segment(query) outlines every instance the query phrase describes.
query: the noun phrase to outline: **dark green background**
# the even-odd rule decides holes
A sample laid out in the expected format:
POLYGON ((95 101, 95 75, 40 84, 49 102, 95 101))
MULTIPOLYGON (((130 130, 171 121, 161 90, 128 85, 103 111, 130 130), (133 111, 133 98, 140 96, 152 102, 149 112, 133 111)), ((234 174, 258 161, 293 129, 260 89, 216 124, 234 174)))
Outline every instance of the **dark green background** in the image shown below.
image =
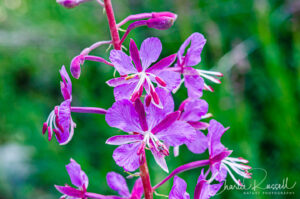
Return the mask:
MULTIPOLYGON (((300 80, 300 5, 298 1, 264 0, 246 1, 224 0, 201 0, 197 1, 177 0, 113 0, 117 21, 130 14, 155 11, 171 11, 178 14, 178 19, 171 29, 164 31, 145 28, 135 29, 129 36, 135 39, 138 45, 148 36, 158 36, 163 44, 163 56, 176 52, 183 41, 192 33, 197 31, 203 33, 208 40, 202 54, 202 61, 198 67, 224 72, 221 85, 212 85, 217 90, 213 93, 205 92, 203 98, 207 100, 210 106, 209 110, 218 121, 231 128, 223 137, 222 142, 230 149, 234 149, 233 156, 249 158, 251 167, 265 169, 268 174, 262 185, 281 183, 283 179, 288 178, 288 186, 300 182, 299 98, 300 80)), ((62 101, 59 86, 60 77, 58 71, 63 63, 69 71, 69 63, 81 50, 96 41, 109 39, 109 35, 106 18, 101 9, 95 2, 90 2, 73 9, 66 9, 51 0, 0 0, 0 191, 0 199, 22 199, 26 198, 45 199, 59 198, 60 194, 54 189, 53 184, 71 183, 64 167, 71 157, 80 163, 90 179, 89 191, 107 194, 113 194, 106 184, 105 179, 106 172, 113 170, 122 173, 122 169, 116 166, 111 156, 115 147, 103 144, 107 138, 120 132, 116 129, 111 128, 105 123, 104 116, 80 114, 72 114, 73 120, 78 124, 72 142, 65 146, 59 146, 55 139, 50 142, 41 133, 41 127, 53 107, 62 101)), ((73 106, 95 106, 107 108, 113 104, 112 89, 104 83, 113 76, 113 69, 100 63, 86 62, 80 80, 73 79, 73 106)), ((293 195, 266 195, 260 190, 258 195, 246 195, 240 190, 228 191, 214 198, 300 198, 299 183, 294 189, 285 191, 293 192, 293 195)), ((177 158, 167 157, 170 171, 181 164, 207 157, 206 153, 202 155, 194 155, 181 146, 181 156, 177 158)), ((153 158, 149 155, 149 160, 152 183, 157 183, 166 175, 154 162, 153 158)), ((188 192, 192 194, 200 168, 180 175, 188 182, 188 192)), ((259 182, 264 173, 256 169, 249 183, 259 182)), ((177 104, 186 97, 186 92, 182 90, 174 97, 177 104)), ((173 184, 169 182, 157 191, 166 195, 173 184)), ((102 47, 92 53, 107 58, 106 47, 102 47)), ((227 184, 233 184, 232 180, 228 180, 227 184)))

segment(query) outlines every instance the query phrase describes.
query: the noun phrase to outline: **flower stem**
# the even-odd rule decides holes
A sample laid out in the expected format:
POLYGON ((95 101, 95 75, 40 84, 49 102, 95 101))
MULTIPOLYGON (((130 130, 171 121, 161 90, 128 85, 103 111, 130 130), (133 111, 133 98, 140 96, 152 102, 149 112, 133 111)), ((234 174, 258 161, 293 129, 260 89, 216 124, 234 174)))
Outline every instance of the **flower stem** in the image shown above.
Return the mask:
POLYGON ((101 108, 91 107, 71 107, 71 112, 86 113, 104 114, 106 114, 107 110, 101 108))
POLYGON ((142 180, 144 191, 144 193, 145 199, 153 199, 153 191, 150 180, 149 172, 146 158, 145 151, 142 153, 141 160, 140 171, 140 175, 142 180))
POLYGON ((116 50, 121 50, 121 46, 120 41, 118 29, 117 27, 115 18, 114 13, 111 2, 111 0, 104 0, 104 4, 107 17, 109 25, 110 33, 111 33, 112 41, 113 45, 116 50))
POLYGON ((209 165, 210 161, 208 160, 199 160, 201 161, 197 161, 185 164, 185 165, 180 166, 171 172, 171 174, 169 175, 159 183, 153 187, 153 191, 154 190, 158 188, 174 176, 185 171, 200 167, 202 167, 208 165, 209 165))

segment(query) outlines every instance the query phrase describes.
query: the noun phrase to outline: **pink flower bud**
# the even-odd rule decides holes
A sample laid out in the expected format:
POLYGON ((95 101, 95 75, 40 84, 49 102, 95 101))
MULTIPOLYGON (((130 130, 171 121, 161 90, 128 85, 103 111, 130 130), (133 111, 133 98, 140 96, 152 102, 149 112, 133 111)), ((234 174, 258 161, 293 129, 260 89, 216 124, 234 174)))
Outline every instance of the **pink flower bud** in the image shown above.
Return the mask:
POLYGON ((73 77, 77 79, 80 77, 81 69, 81 65, 83 64, 84 60, 84 55, 79 55, 75 57, 74 57, 72 61, 71 60, 70 70, 73 77))
POLYGON ((177 18, 165 17, 160 17, 156 18, 153 18, 149 19, 146 21, 146 25, 150 28, 152 28, 160 30, 165 30, 170 28, 173 24, 176 19, 177 18))
POLYGON ((57 0, 56 2, 63 6, 67 8, 72 8, 78 5, 78 4, 77 0, 57 0))
POLYGON ((73 8, 84 2, 88 1, 90 0, 56 0, 56 2, 63 6, 67 8, 73 8))

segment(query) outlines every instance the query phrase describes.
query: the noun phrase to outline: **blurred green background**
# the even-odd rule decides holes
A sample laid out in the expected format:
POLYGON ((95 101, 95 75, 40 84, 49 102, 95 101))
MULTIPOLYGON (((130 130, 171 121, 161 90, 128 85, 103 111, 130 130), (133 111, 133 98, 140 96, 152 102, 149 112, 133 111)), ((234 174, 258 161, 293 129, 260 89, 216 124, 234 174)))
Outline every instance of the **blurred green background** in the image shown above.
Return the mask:
MULTIPOLYGON (((288 178, 288 187, 300 182, 300 125, 299 121, 300 61, 300 1, 266 0, 243 1, 227 0, 164 0, 113 0, 117 22, 130 14, 155 11, 171 11, 178 14, 178 19, 171 29, 164 31, 145 28, 135 29, 129 36, 135 39, 138 45, 148 36, 158 36, 164 45, 162 57, 177 51, 182 42, 192 33, 197 31, 203 33, 207 39, 207 43, 202 54, 201 68, 217 70, 224 73, 221 85, 213 85, 215 93, 205 92, 203 98, 207 100, 210 106, 209 110, 218 121, 231 128, 223 137, 222 142, 229 148, 234 150, 232 156, 249 158, 252 168, 262 168, 253 171, 253 180, 248 180, 246 184, 259 183, 264 176, 263 168, 268 173, 262 185, 282 183, 282 180, 288 178)), ((70 60, 84 48, 97 41, 110 39, 105 15, 96 2, 90 2, 73 9, 66 9, 51 0, 34 1, 30 0, 0 0, 0 192, 0 199, 25 199, 29 198, 44 199, 58 198, 60 195, 52 185, 70 183, 65 167, 71 157, 79 163, 90 178, 89 191, 107 194, 115 194, 108 187, 105 180, 106 173, 113 170, 126 175, 114 162, 111 156, 115 146, 104 145, 106 138, 119 132, 106 124, 103 116, 72 113, 72 117, 77 124, 75 135, 67 146, 59 146, 55 139, 50 142, 41 134, 42 125, 53 107, 62 101, 59 86, 60 77, 58 71, 63 64, 69 68, 70 60)), ((113 77, 113 69, 100 63, 86 62, 79 80, 73 79, 73 106, 95 106, 107 108, 113 104, 112 88, 108 87, 104 82, 113 77)), ((290 194, 263 194, 262 189, 249 195, 240 190, 225 191, 217 198, 300 198, 299 184, 295 185, 290 194)), ((170 171, 181 164, 207 157, 207 153, 200 155, 194 155, 187 151, 186 147, 181 147, 181 156, 177 158, 167 157, 170 171)), ((150 166, 152 184, 159 182, 165 175, 149 154, 148 159, 150 166)), ((201 169, 196 169, 179 175, 188 182, 188 193, 192 193, 201 169)), ((107 58, 106 47, 101 47, 92 53, 107 58)), ((174 97, 177 104, 187 96, 183 89, 174 97)), ((172 185, 171 181, 157 191, 162 194, 167 194, 172 185)), ((227 184, 233 184, 233 180, 228 180, 227 184)), ((128 184, 132 187, 132 179, 128 184)))

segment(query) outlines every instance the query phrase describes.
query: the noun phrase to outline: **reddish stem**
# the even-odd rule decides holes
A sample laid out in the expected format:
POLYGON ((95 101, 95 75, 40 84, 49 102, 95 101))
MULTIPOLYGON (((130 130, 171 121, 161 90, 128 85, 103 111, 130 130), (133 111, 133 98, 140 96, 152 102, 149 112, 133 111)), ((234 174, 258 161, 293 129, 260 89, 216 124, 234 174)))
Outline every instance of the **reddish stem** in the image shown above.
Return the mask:
POLYGON ((111 0, 104 0, 104 4, 106 13, 108 20, 110 31, 112 39, 112 41, 113 45, 116 50, 121 50, 121 46, 120 41, 118 29, 117 27, 115 18, 114 13, 111 2, 111 0))
POLYGON ((140 175, 142 180, 144 191, 144 193, 145 199, 153 199, 153 191, 150 180, 149 172, 146 159, 145 151, 144 150, 141 156, 140 175))

